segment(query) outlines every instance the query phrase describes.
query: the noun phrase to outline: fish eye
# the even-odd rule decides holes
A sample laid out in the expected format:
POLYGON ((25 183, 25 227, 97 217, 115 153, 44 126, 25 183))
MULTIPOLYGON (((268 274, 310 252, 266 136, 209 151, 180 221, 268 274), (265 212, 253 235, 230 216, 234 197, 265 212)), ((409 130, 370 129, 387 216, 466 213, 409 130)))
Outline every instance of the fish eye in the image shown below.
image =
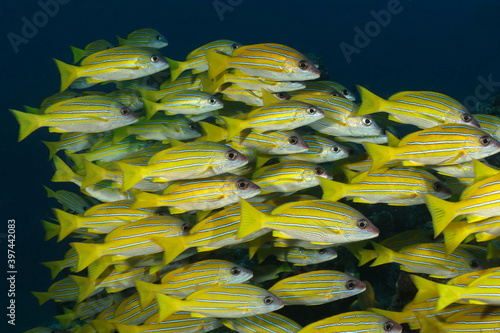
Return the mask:
POLYGON ((362 123, 366 126, 371 126, 372 122, 371 118, 365 117, 363 118, 362 119, 362 123))
POLYGON ((234 50, 240 47, 239 46, 239 45, 235 43, 236 44, 232 44, 231 47, 231 49, 234 50))
POLYGON ((290 144, 295 145, 299 142, 299 141, 298 137, 294 136, 290 136, 288 140, 290 144))
POLYGON ((186 223, 181 225, 181 230, 182 232, 186 232, 190 231, 191 227, 189 224, 186 223))
POLYGON ((153 62, 154 63, 158 63, 160 60, 160 58, 156 55, 152 55, 150 59, 152 63, 153 62))
POLYGON ((308 108, 307 111, 307 113, 312 115, 316 113, 317 111, 317 109, 315 108, 308 108))
POLYGON ((161 40, 162 39, 160 35, 157 35, 156 38, 157 40, 161 40))
POLYGON ((345 286, 347 288, 345 289, 352 290, 356 287, 357 283, 355 280, 349 280, 346 284, 345 286))
POLYGON ((390 331, 394 328, 394 324, 391 322, 388 322, 384 323, 383 327, 384 331, 390 331))
POLYGON ((491 137, 487 136, 482 136, 484 137, 481 137, 479 141, 480 141, 481 145, 486 146, 488 146, 491 142, 491 137))
POLYGON ((368 221, 364 220, 365 219, 361 219, 356 222, 358 223, 356 223, 358 228, 363 229, 367 228, 368 226, 368 221))
POLYGON ((290 96, 288 93, 284 92, 278 92, 280 93, 276 93, 275 96, 276 97, 281 100, 289 100, 290 96))
POLYGON ((215 98, 211 98, 210 100, 209 98, 209 104, 214 105, 218 102, 217 101, 215 98))
POLYGON ((325 170, 323 168, 319 167, 315 168, 314 171, 315 175, 318 175, 319 176, 324 174, 325 172, 325 170))
POLYGON ((249 182, 247 180, 243 179, 238 181, 237 181, 236 185, 238 188, 239 189, 244 190, 248 188, 249 186, 249 182))
POLYGON ((472 116, 470 114, 466 113, 462 114, 461 115, 461 119, 465 122, 471 122, 472 120, 472 116))
POLYGON ((479 268, 480 267, 480 263, 476 260, 471 260, 469 264, 470 268, 475 269, 479 268))
POLYGON ((337 153, 338 151, 339 153, 340 149, 338 146, 334 146, 333 148, 333 152, 337 153))
POLYGON ((322 248, 323 249, 318 249, 318 254, 320 254, 321 255, 326 253, 326 249, 322 248))
POLYGON ((238 276, 241 272, 240 268, 238 267, 233 267, 232 269, 231 267, 230 273, 235 276, 238 276))
POLYGON ((349 95, 349 91, 346 89, 344 89, 340 92, 345 96, 349 95))
POLYGON ((238 156, 238 152, 234 150, 231 150, 226 153, 226 157, 230 160, 236 160, 238 156))
POLYGON ((269 305, 271 305, 274 301, 273 297, 269 296, 265 296, 263 300, 264 304, 269 305))
POLYGON ((129 108, 125 107, 121 109, 120 112, 123 115, 128 115, 132 112, 131 111, 129 108))
POLYGON ((197 124, 195 123, 190 123, 188 126, 189 129, 192 130, 197 130, 197 124))
POLYGON ((298 67, 302 70, 304 70, 308 68, 309 66, 309 62, 305 60, 302 60, 298 62, 298 67))
POLYGON ((434 181, 433 186, 434 191, 438 192, 442 190, 443 188, 443 184, 440 182, 435 182, 434 181))

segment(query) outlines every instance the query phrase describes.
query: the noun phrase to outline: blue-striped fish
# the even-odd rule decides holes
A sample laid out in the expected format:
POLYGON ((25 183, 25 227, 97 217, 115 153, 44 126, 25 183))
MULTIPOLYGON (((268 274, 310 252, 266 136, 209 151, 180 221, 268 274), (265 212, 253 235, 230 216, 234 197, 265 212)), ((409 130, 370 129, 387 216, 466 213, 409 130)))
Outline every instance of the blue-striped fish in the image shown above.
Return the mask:
POLYGON ((241 266, 228 261, 222 260, 210 259, 193 263, 169 272, 161 278, 161 284, 154 284, 141 281, 136 281, 136 287, 141 299, 141 306, 145 307, 148 304, 154 299, 156 293, 171 295, 184 298, 194 292, 209 287, 230 284, 243 283, 251 279, 253 275, 251 271, 241 266))
POLYGON ((322 263, 333 259, 337 257, 337 254, 333 248, 308 249, 299 247, 274 247, 272 248, 262 248, 258 250, 257 254, 260 262, 264 261, 266 257, 270 255, 275 256, 277 260, 285 262, 291 263, 297 266, 302 266, 322 263))
POLYGON ((15 110, 10 110, 16 118, 20 125, 19 136, 19 142, 40 127, 50 127, 50 132, 103 132, 134 123, 138 121, 138 116, 128 108, 122 104, 108 97, 96 96, 91 95, 66 100, 53 105, 46 109, 42 115, 26 113, 15 110))
POLYGON ((44 262, 41 264, 49 268, 51 272, 51 278, 54 279, 62 270, 66 268, 70 268, 73 270, 76 265, 77 259, 76 253, 73 248, 70 248, 66 253, 63 259, 55 261, 48 262, 44 262))
POLYGON ((115 47, 109 41, 101 39, 102 40, 97 40, 90 43, 86 45, 84 49, 82 49, 72 46, 70 46, 72 53, 73 53, 74 59, 73 63, 77 63, 78 62, 82 59, 94 53, 112 48, 115 47))
POLYGON ((87 279, 83 277, 74 275, 71 275, 52 284, 49 288, 47 292, 31 292, 38 300, 40 305, 51 299, 57 302, 62 302, 75 301, 80 302, 88 297, 96 294, 103 289, 95 289, 95 282, 87 283, 87 279))
POLYGON ((337 333, 362 332, 385 333, 398 333, 402 332, 402 326, 387 317, 368 311, 355 311, 351 312, 347 312, 320 320, 308 325, 297 333, 337 333))
POLYGON ((493 115, 487 114, 474 114, 474 117, 481 127, 482 130, 487 133, 494 137, 496 139, 500 141, 500 118, 493 115))
POLYGON ((318 305, 327 303, 353 296, 364 291, 366 287, 364 283, 358 279, 348 274, 342 272, 330 270, 316 270, 282 279, 268 289, 283 301, 287 305, 318 305))
POLYGON ((330 162, 345 158, 349 156, 349 149, 334 141, 317 135, 309 135, 301 137, 309 148, 305 152, 290 153, 279 157, 286 160, 296 160, 307 161, 313 163, 323 163, 330 162))
POLYGON ((159 52, 153 49, 127 46, 120 46, 94 53, 84 58, 79 66, 70 65, 56 59, 54 59, 59 69, 61 76, 61 91, 66 90, 72 82, 78 78, 83 77, 90 83, 98 83, 112 80, 116 81, 134 79, 150 75, 168 68, 168 62, 163 58, 159 52))
POLYGON ((261 77, 279 81, 299 81, 316 79, 320 77, 320 72, 307 57, 294 49, 284 45, 271 43, 244 46, 240 47, 233 51, 231 56, 226 55, 209 50, 205 52, 207 60, 209 64, 208 74, 208 78, 212 79, 225 70, 229 68, 235 68, 251 76, 261 77))
POLYGON ((138 91, 134 89, 119 89, 105 95, 121 103, 135 112, 143 108, 143 102, 141 97, 138 91))
POLYGON ((500 307, 479 308, 476 306, 466 313, 457 313, 447 318, 447 321, 436 320, 427 316, 417 316, 419 322, 421 326, 421 332, 441 332, 452 333, 475 332, 498 332, 500 311, 500 307))
POLYGON ((356 210, 344 204, 323 200, 315 200, 292 202, 277 207, 269 214, 262 213, 243 200, 241 200, 241 221, 237 236, 241 238, 259 230, 265 228, 272 230, 275 237, 304 240, 319 244, 340 244, 373 238, 378 236, 379 231, 366 217, 356 210))
MULTIPOLYGON (((40 113, 38 114, 44 113, 45 109, 46 109, 52 105, 68 99, 79 97, 82 95, 80 94, 75 92, 69 91, 62 91, 64 92, 59 92, 48 97, 44 99, 40 105, 40 109, 35 113, 40 113)), ((30 110, 32 110, 31 107, 30 110)))
POLYGON ((153 315, 158 313, 159 310, 157 302, 151 302, 147 307, 143 308, 140 307, 140 297, 138 293, 134 293, 128 297, 121 301, 114 311, 111 318, 96 318, 99 319, 107 319, 107 323, 111 325, 111 322, 117 322, 122 324, 131 325, 141 325, 149 318, 153 315))
POLYGON ((115 81, 116 89, 131 89, 139 91, 156 91, 160 88, 160 84, 150 75, 138 78, 124 81, 115 81))
POLYGON ((460 124, 472 126, 478 128, 480 127, 474 118, 461 103, 450 97, 441 93, 426 91, 406 91, 397 93, 393 95, 387 100, 382 99, 361 86, 357 86, 363 101, 357 113, 360 116, 378 112, 384 112, 389 113, 389 119, 398 122, 406 124, 412 124, 421 128, 429 128, 445 124, 460 124))
POLYGON ((227 172, 242 167, 248 163, 248 159, 243 155, 237 151, 225 145, 211 142, 194 142, 175 146, 160 152, 151 157, 146 166, 129 164, 121 162, 117 163, 124 175, 122 190, 127 190, 138 182, 147 177, 152 177, 156 180, 165 182, 166 181, 182 179, 204 178, 227 172))
POLYGON ((78 214, 82 213, 86 210, 91 206, 89 202, 84 199, 79 195, 70 191, 60 190, 56 192, 45 186, 43 187, 47 190, 47 195, 49 198, 54 197, 57 201, 63 205, 63 209, 71 212, 78 213, 78 214))
POLYGON ((323 199, 335 201, 345 197, 353 198, 353 202, 372 203, 385 203, 393 205, 415 205, 425 203, 424 198, 425 195, 432 195, 444 199, 451 197, 451 191, 437 178, 429 172, 425 170, 412 167, 394 167, 390 168, 382 168, 370 173, 367 171, 356 175, 350 180, 348 184, 334 181, 320 180, 323 191, 323 199))
POLYGON ((283 301, 267 290, 247 284, 230 284, 206 288, 202 289, 191 294, 183 300, 176 297, 159 294, 156 295, 159 308, 159 320, 163 320, 172 314, 178 311, 188 311, 195 314, 209 317, 226 318, 233 318, 244 317, 271 312, 282 308, 284 305, 283 301))
POLYGON ((185 72, 187 73, 179 77, 176 81, 172 82, 166 81, 157 89, 153 90, 149 89, 139 89, 141 96, 146 99, 151 101, 156 102, 164 98, 169 95, 179 93, 188 90, 202 91, 202 83, 200 77, 189 72, 185 72))
POLYGON ((239 318, 225 318, 220 321, 227 327, 239 333, 251 333, 263 331, 263 332, 276 333, 294 333, 299 331, 302 327, 294 321, 280 314, 271 312, 254 316, 239 318))
POLYGON ((124 39, 117 36, 118 41, 120 46, 124 46, 143 47, 149 47, 158 49, 167 46, 168 42, 164 36, 158 31, 154 29, 150 28, 145 28, 134 31, 127 36, 127 39, 124 39))
POLYGON ((500 237, 500 216, 495 216, 473 223, 469 223, 465 221, 460 221, 449 223, 443 231, 447 253, 453 252, 456 247, 466 239, 469 235, 474 234, 477 242, 488 241, 500 237))
POLYGON ((259 168, 252 176, 252 181, 261 188, 263 192, 293 192, 320 185, 320 181, 319 178, 332 179, 332 175, 325 169, 313 163, 304 161, 286 161, 259 168))
POLYGON ((193 318, 189 312, 176 312, 160 322, 158 322, 156 314, 149 317, 143 325, 126 325, 119 323, 113 323, 113 325, 119 333, 138 333, 161 332, 163 331, 168 332, 196 333, 209 332, 222 326, 222 324, 218 318, 193 318))
POLYGON ((457 164, 483 158, 494 154, 500 151, 500 142, 484 132, 472 126, 455 124, 450 124, 446 125, 442 125, 411 133, 399 140, 389 132, 387 133, 389 142, 389 146, 383 146, 365 142, 364 146, 372 158, 373 162, 370 170, 373 171, 392 161, 400 161, 404 165, 414 165, 457 164))
POLYGON ((173 214, 193 210, 204 210, 220 208, 236 202, 241 198, 249 198, 259 194, 261 191, 259 187, 249 180, 239 176, 228 174, 223 174, 202 179, 175 181, 173 184, 166 188, 162 195, 153 194, 144 192, 136 195, 136 200, 132 206, 134 208, 168 206, 171 213, 173 214))
POLYGON ((262 131, 277 130, 289 130, 306 125, 310 124, 324 117, 324 113, 316 107, 303 102, 286 101, 277 104, 256 109, 246 115, 244 119, 238 119, 221 116, 225 123, 228 131, 228 135, 227 139, 229 140, 246 128, 251 128, 262 131))

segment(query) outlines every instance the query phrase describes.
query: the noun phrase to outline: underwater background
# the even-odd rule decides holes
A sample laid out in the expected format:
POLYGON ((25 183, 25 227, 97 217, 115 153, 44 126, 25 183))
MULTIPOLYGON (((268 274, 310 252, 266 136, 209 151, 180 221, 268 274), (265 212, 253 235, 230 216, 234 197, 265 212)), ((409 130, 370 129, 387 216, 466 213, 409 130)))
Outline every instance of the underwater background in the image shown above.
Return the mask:
MULTIPOLYGON (((116 35, 123 37, 134 30, 147 27, 155 28, 165 35, 170 44, 161 52, 170 58, 183 59, 194 48, 216 39, 231 39, 243 44, 270 42, 285 44, 301 51, 316 53, 322 57, 329 72, 330 78, 355 91, 355 85, 359 84, 385 98, 396 92, 406 90, 429 90, 444 93, 473 108, 476 102, 487 102, 500 87, 500 44, 498 34, 500 30, 500 2, 493 0, 461 1, 374 0, 342 1, 199 0, 155 1, 95 1, 59 0, 57 11, 34 31, 22 31, 26 21, 31 22, 47 1, 0 1, 1 47, 0 51, 2 128, 0 132, 1 143, 0 250, 2 285, 1 295, 7 294, 7 219, 15 219, 16 223, 16 296, 16 327, 7 325, 6 308, 8 299, 2 296, 0 332, 21 332, 36 326, 50 323, 58 308, 53 301, 40 306, 29 291, 45 291, 51 283, 49 271, 40 262, 61 259, 68 247, 67 242, 43 241, 44 231, 39 220, 52 217, 51 208, 57 205, 55 200, 47 198, 43 185, 48 185, 55 190, 61 189, 76 190, 71 184, 50 184, 54 169, 48 158, 48 150, 40 140, 54 141, 58 137, 44 129, 37 131, 21 142, 17 142, 19 126, 7 109, 27 105, 37 107, 44 98, 59 90, 59 74, 52 58, 68 61, 72 59, 70 44, 82 48, 90 42, 100 38, 114 41, 116 35), (389 22, 377 23, 377 12, 393 8, 389 22), (363 40, 358 31, 368 31, 363 40)), ((389 205, 377 205, 382 209, 392 211, 389 205)), ((376 274, 385 274, 379 268, 376 274)))

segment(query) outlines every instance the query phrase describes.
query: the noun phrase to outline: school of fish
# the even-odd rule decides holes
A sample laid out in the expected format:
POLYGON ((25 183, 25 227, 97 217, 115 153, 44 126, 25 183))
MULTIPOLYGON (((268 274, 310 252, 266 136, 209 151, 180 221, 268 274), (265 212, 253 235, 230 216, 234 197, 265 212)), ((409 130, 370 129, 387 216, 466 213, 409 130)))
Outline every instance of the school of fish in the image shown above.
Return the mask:
MULTIPOLYGON (((500 117, 470 113, 458 101, 442 93, 427 91, 402 91, 384 99, 358 85, 361 102, 356 104, 355 94, 337 82, 319 81, 320 71, 303 53, 277 42, 246 45, 230 40, 216 40, 195 49, 182 62, 165 57, 168 40, 154 28, 136 30, 114 44, 102 39, 92 42, 83 49, 72 46, 73 64, 54 59, 61 76, 60 92, 45 99, 38 108, 26 107, 26 111, 10 110, 19 123, 19 142, 41 127, 60 134, 59 140, 45 143, 56 170, 51 181, 74 183, 81 193, 46 188, 48 197, 57 199, 62 206, 53 209, 54 219, 43 222, 47 240, 71 238, 70 247, 62 259, 43 263, 56 281, 45 291, 32 292, 41 305, 50 300, 64 303, 64 313, 55 317, 64 332, 84 333, 207 332, 225 327, 238 332, 402 332, 403 324, 423 332, 500 332, 500 204, 500 170, 483 160, 500 152, 500 117), (418 294, 400 311, 390 311, 379 304, 369 278, 362 280, 352 272, 327 269, 340 247, 346 247, 359 261, 359 265, 397 263, 402 271, 409 272, 418 294), (426 205, 432 217, 433 231, 423 227, 389 237, 359 210, 349 204, 426 205), (283 307, 320 305, 351 297, 353 306, 342 313, 322 313, 322 320, 304 322, 308 317, 291 319, 280 313, 283 307), (405 128, 407 134, 398 139, 399 128, 405 128)), ((35 327, 28 333, 52 333, 54 328, 35 327)))

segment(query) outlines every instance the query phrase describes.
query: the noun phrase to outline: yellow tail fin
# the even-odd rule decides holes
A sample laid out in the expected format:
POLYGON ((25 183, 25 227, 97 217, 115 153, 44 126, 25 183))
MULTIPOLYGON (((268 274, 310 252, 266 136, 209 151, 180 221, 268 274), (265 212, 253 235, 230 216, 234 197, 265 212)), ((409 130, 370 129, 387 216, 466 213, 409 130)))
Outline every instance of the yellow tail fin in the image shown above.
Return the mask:
POLYGON ((49 268, 51 272, 51 278, 54 279, 59 273, 62 269, 62 265, 61 261, 53 261, 49 262, 42 262, 42 266, 43 265, 49 268))
POLYGON ((140 280, 136 280, 135 285, 140 297, 140 304, 142 309, 145 309, 151 302, 155 298, 157 287, 159 285, 146 282, 140 280))
POLYGON ((318 176, 323 193, 322 199, 324 200, 337 201, 345 196, 346 188, 348 185, 343 183, 330 180, 325 178, 319 177, 318 176))
POLYGON ((117 35, 118 36, 116 36, 120 47, 121 46, 122 46, 126 44, 127 40, 122 38, 117 35))
POLYGON ((376 260, 369 266, 372 267, 392 262, 393 261, 392 259, 395 252, 392 250, 374 242, 371 242, 371 243, 375 250, 377 254, 376 260))
POLYGON ((56 169, 56 171, 54 175, 51 180, 53 182, 71 182, 75 175, 75 174, 71 168, 59 157, 58 156, 54 156, 53 162, 56 169))
POLYGON ((182 309, 182 300, 179 298, 171 296, 160 294, 156 294, 156 297, 159 309, 158 318, 159 322, 163 321, 171 315, 178 311, 182 309))
POLYGON ((84 189, 97 183, 105 179, 106 179, 106 169, 103 168, 89 161, 84 159, 83 161, 83 165, 85 169, 85 175, 86 175, 81 185, 81 189, 84 189))
POLYGON ((163 258, 163 265, 166 265, 173 261, 180 254, 187 249, 186 245, 185 236, 177 236, 179 237, 161 238, 155 238, 154 241, 160 245, 164 249, 163 258))
POLYGON ((42 126, 41 122, 42 116, 40 115, 22 112, 17 110, 9 109, 14 116, 18 122, 20 126, 18 138, 18 142, 22 141, 25 138, 30 134, 37 129, 42 126))
POLYGON ((117 165, 122 170, 123 174, 123 182, 121 190, 126 191, 145 178, 143 172, 144 170, 144 166, 139 166, 127 164, 122 162, 118 162, 117 165))
POLYGON ((39 305, 42 305, 50 299, 51 293, 47 292, 32 292, 34 291, 30 292, 38 299, 39 303, 39 305))
POLYGON ((48 147, 49 151, 49 160, 53 158, 54 156, 58 151, 57 142, 53 142, 41 141, 48 147))
POLYGON ((431 195, 424 195, 424 200, 430 213, 432 217, 434 230, 434 236, 437 237, 448 225, 456 216, 456 211, 455 207, 456 203, 450 202, 436 197, 431 195))
POLYGON ((60 315, 54 316, 54 317, 61 325, 64 331, 70 324, 76 318, 76 314, 73 312, 69 312, 71 313, 67 313, 60 315))
POLYGON ((361 97, 362 102, 355 116, 361 116, 378 112, 382 111, 385 100, 374 94, 365 88, 358 85, 357 87, 361 97))
POLYGON ((221 53, 216 52, 212 50, 205 51, 205 56, 209 65, 209 68, 207 74, 208 79, 213 79, 229 67, 229 60, 231 57, 221 53))
POLYGON ((54 208, 53 211, 58 221, 60 226, 59 233, 58 242, 67 237, 70 233, 74 231, 80 227, 80 221, 81 217, 54 208))
POLYGON ((61 85, 60 90, 61 92, 67 89, 71 84, 74 81, 79 77, 78 72, 78 67, 76 66, 70 65, 56 59, 53 59, 55 62, 60 72, 61 80, 61 85))
POLYGON ((414 298, 412 302, 417 304, 422 303, 437 296, 438 292, 438 283, 431 281, 419 276, 411 274, 410 277, 416 287, 418 291, 414 298))
POLYGON ((226 126, 227 130, 227 136, 226 141, 228 141, 241 132, 245 127, 245 122, 242 120, 223 116, 219 116, 224 122, 226 126))
POLYGON ((261 212, 245 200, 241 198, 240 203, 241 210, 240 217, 240 223, 237 235, 238 239, 243 238, 265 227, 265 214, 261 212))
POLYGON ((69 244, 73 247, 77 254, 78 260, 76 266, 75 272, 78 272, 84 269, 88 266, 93 262, 100 258, 101 254, 100 247, 101 244, 85 243, 75 242, 69 244))
POLYGON ((45 241, 49 240, 54 237, 58 235, 60 231, 60 226, 56 224, 46 221, 42 220, 42 225, 44 229, 46 232, 44 239, 45 241))
POLYGON ((362 144, 366 150, 369 154, 372 159, 372 163, 370 169, 370 173, 380 168, 393 160, 393 150, 397 147, 391 147, 387 146, 379 145, 372 143, 367 142, 362 144))
POLYGON ((123 127, 121 127, 113 130, 113 134, 112 143, 115 144, 121 141, 127 137, 128 135, 129 137, 129 127, 127 126, 123 127))
POLYGON ((186 64, 185 62, 178 61, 172 60, 174 59, 164 58, 168 61, 169 65, 171 78, 170 76, 170 82, 172 82, 176 80, 179 76, 185 70, 186 64))
POLYGON ((143 99, 143 107, 146 113, 146 119, 148 120, 152 118, 158 111, 159 110, 158 103, 143 99))
POLYGON ((468 232, 467 228, 469 224, 466 222, 459 221, 455 222, 449 224, 443 231, 445 246, 446 254, 448 255, 452 253, 464 240, 468 236, 469 232, 468 232))
POLYGON ((464 292, 467 288, 455 286, 451 285, 437 284, 437 288, 439 293, 439 299, 436 305, 435 311, 439 311, 443 309, 449 305, 459 300, 464 292))
POLYGON ((70 48, 73 54, 74 60, 73 58, 73 63, 75 64, 81 60, 84 56, 84 54, 85 50, 72 46, 70 46, 70 48))

